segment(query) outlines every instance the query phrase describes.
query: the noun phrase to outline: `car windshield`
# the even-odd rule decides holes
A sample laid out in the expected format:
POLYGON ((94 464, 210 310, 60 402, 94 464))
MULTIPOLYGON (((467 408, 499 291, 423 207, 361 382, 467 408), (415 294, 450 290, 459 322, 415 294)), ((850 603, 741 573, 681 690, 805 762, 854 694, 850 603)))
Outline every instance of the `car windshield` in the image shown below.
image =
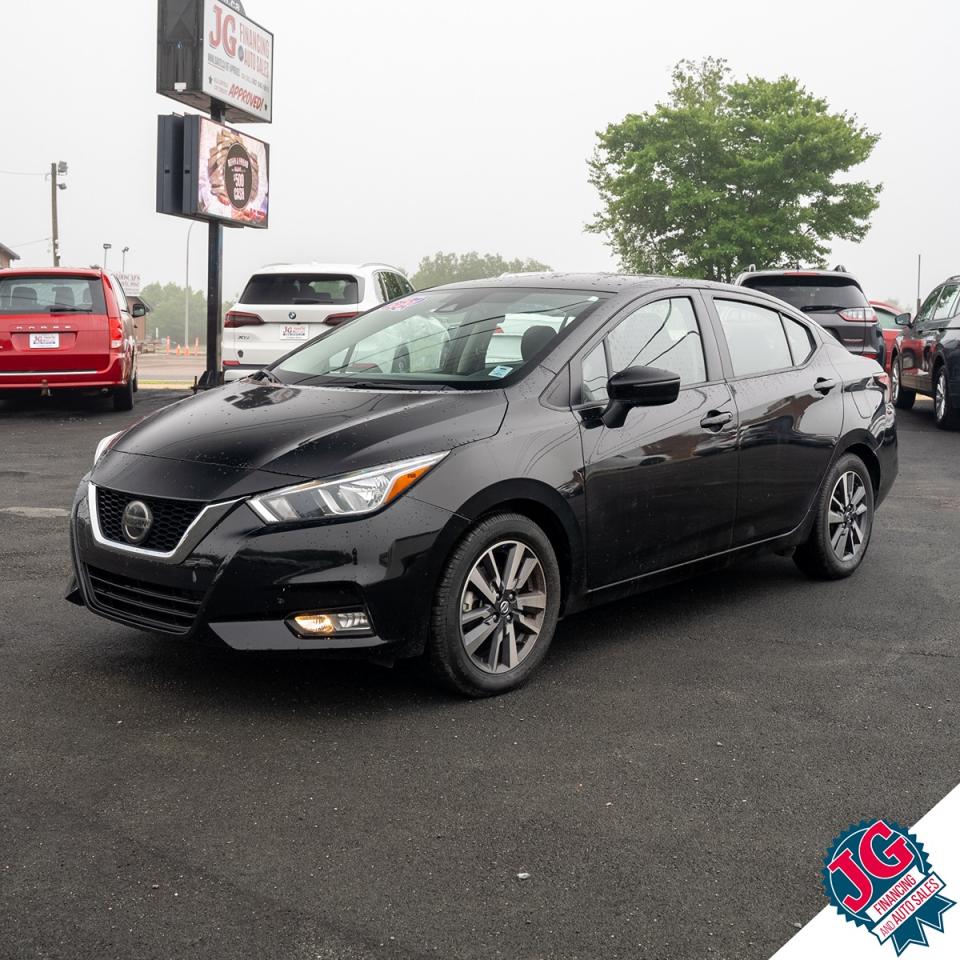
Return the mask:
POLYGON ((495 386, 525 370, 560 335, 595 309, 609 294, 592 291, 523 289, 511 287, 429 290, 386 304, 326 333, 278 361, 269 369, 272 376, 284 383, 405 388, 413 385, 472 389, 495 386))
POLYGON ((0 277, 0 314, 17 315, 69 313, 91 313, 102 314, 106 313, 102 283, 99 277, 41 276, 20 276, 0 277))
POLYGON ((285 306, 297 304, 355 304, 359 302, 359 286, 357 277, 343 274, 285 273, 253 275, 239 300, 246 305, 272 305, 285 306))
POLYGON ((867 306, 867 299, 859 287, 850 277, 822 275, 818 274, 809 276, 793 275, 749 277, 743 281, 744 286, 763 292, 783 300, 798 309, 813 313, 819 310, 827 311, 846 308, 867 306))

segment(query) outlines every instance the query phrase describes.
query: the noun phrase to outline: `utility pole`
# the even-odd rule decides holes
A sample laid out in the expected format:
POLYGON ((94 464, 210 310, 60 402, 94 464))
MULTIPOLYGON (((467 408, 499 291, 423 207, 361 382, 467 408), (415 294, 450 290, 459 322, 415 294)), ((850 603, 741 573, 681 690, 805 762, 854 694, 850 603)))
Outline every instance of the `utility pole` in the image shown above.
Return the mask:
POLYGON ((56 268, 60 266, 59 242, 58 211, 58 183, 57 179, 58 173, 58 162, 53 162, 50 167, 52 218, 52 236, 53 264, 56 268))
POLYGON ((918 254, 917 281, 917 291, 915 316, 919 315, 921 303, 921 268, 922 254, 918 254))
POLYGON ((197 221, 193 220, 188 229, 186 241, 185 276, 184 322, 184 344, 189 345, 189 323, 190 301, 189 271, 190 261, 190 238, 192 230, 197 221))

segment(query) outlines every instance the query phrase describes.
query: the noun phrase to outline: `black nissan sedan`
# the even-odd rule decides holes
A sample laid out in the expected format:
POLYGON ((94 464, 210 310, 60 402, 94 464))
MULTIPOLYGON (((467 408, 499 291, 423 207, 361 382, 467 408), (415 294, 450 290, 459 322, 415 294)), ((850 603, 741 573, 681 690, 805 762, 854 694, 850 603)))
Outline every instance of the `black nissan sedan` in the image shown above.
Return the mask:
POLYGON ((876 510, 897 472, 896 429, 886 376, 876 362, 851 354, 810 319, 781 301, 749 289, 696 281, 612 275, 539 274, 447 285, 390 302, 329 331, 249 378, 181 401, 102 441, 72 509, 74 579, 67 598, 106 618, 151 631, 189 636, 210 633, 236 650, 323 650, 387 660, 424 655, 439 680, 468 696, 499 694, 525 681, 546 654, 559 618, 592 605, 723 565, 758 549, 792 555, 802 572, 821 579, 850 576, 866 555, 876 510))

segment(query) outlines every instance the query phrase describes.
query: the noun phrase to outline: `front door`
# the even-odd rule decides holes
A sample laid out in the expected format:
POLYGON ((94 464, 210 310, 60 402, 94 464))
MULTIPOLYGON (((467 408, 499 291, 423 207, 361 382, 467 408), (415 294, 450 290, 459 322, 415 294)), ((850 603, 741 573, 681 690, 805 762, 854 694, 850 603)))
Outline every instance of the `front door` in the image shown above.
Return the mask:
POLYGON ((633 307, 596 343, 590 345, 572 369, 579 389, 587 520, 588 585, 591 589, 617 583, 730 548, 737 489, 737 416, 729 388, 723 381, 718 349, 697 290, 688 296, 664 298, 633 307), (673 371, 681 377, 680 397, 670 405, 631 409, 622 427, 607 429, 598 418, 606 402, 606 380, 613 374, 634 366, 655 366, 673 371))
POLYGON ((843 385, 831 366, 827 372, 818 362, 818 343, 805 324, 757 302, 748 302, 717 294, 712 299, 728 353, 731 376, 729 381, 739 418, 740 483, 733 545, 740 546, 786 534, 799 525, 806 515, 831 460, 843 423, 843 385))
POLYGON ((924 302, 910 327, 905 328, 900 348, 902 379, 902 385, 928 394, 932 393, 932 366, 936 353, 936 348, 949 319, 954 312, 960 286, 956 281, 949 281, 933 291, 924 302))

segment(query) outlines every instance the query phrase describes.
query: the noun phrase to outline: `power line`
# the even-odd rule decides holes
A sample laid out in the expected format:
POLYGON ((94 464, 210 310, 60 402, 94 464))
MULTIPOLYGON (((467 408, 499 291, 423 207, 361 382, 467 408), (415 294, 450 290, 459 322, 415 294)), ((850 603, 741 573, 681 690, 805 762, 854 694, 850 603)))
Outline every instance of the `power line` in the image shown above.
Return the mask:
POLYGON ((45 177, 49 175, 45 173, 41 173, 18 171, 0 170, 0 174, 11 175, 45 177))
POLYGON ((52 238, 46 237, 35 240, 27 242, 15 243, 10 246, 15 247, 22 247, 30 245, 34 245, 40 243, 49 242, 52 238))

